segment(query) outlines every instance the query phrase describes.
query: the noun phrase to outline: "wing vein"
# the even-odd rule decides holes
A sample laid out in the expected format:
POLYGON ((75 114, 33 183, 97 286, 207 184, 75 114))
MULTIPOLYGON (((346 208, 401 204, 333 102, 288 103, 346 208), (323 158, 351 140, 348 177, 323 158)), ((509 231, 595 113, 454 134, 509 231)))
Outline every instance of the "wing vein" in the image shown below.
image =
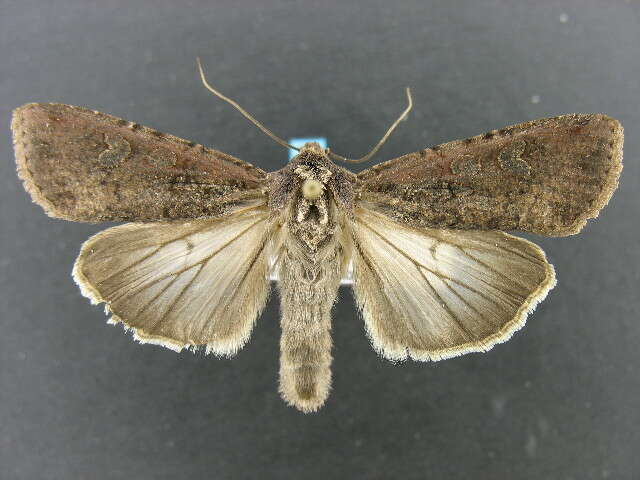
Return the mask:
MULTIPOLYGON (((470 303, 461 295, 453 288, 449 285, 446 279, 443 279, 443 282, 448 289, 452 293, 460 300, 478 315, 482 320, 487 321, 486 317, 482 314, 483 313, 470 303)), ((493 303, 497 306, 500 307, 497 303, 490 298, 483 295, 478 291, 474 291, 487 300, 493 303)), ((473 291, 470 287, 465 287, 473 291)))
MULTIPOLYGON (((460 329, 465 335, 467 340, 473 339, 473 336, 467 329, 457 316, 451 309, 447 303, 436 290, 433 286, 430 281, 421 269, 417 268, 418 271, 429 287, 437 299, 445 309, 452 319, 460 329)), ((442 282, 446 284, 444 280, 442 282)))
MULTIPOLYGON (((399 248, 374 229, 365 223, 361 221, 362 224, 378 236, 385 242, 415 265, 420 267, 437 276, 443 279, 449 280, 473 291, 481 295, 486 299, 497 305, 498 305, 495 301, 486 296, 479 291, 471 287, 467 284, 457 280, 431 268, 424 264, 415 260, 405 252, 399 248)), ((479 281, 492 288, 494 288, 507 296, 516 302, 520 302, 521 300, 515 293, 510 290, 504 290, 496 285, 488 282, 484 278, 475 276, 474 277, 479 281)), ((481 265, 500 275, 508 281, 512 280, 503 274, 488 266, 483 262, 479 260, 475 257, 469 254, 462 248, 454 244, 451 245, 460 250, 464 254, 468 256, 481 265)))
MULTIPOLYGON (((233 243, 241 236, 264 219, 263 218, 258 220, 239 233, 234 237, 224 244, 221 247, 199 261, 193 264, 186 266, 179 270, 155 277, 153 279, 151 283, 147 283, 146 277, 141 278, 136 286, 136 293, 141 289, 149 287, 165 279, 170 276, 176 275, 178 276, 194 267, 196 265, 205 264, 223 250, 233 243)), ((122 288, 128 288, 129 290, 123 294, 131 293, 131 288, 132 286, 125 283, 122 288)), ((210 227, 210 224, 209 226, 191 234, 195 234, 201 232, 210 227)), ((149 272, 147 277, 152 276, 154 272, 149 272)), ((187 234, 179 239, 186 238, 187 234)), ((123 284, 127 280, 123 279, 123 284)))
MULTIPOLYGON (((522 283, 518 282, 516 278, 512 278, 497 270, 490 265, 476 257, 476 256, 470 253, 464 248, 456 246, 459 250, 479 264, 501 277, 509 283, 512 282, 517 284, 526 290, 528 287, 522 283)), ((507 293, 513 295, 512 291, 503 291, 503 293, 507 293)))
POLYGON ((493 244, 481 238, 474 238, 475 241, 478 242, 484 246, 484 250, 490 251, 496 248, 510 253, 533 263, 540 264, 540 259, 523 251, 519 251, 511 249, 507 247, 502 244, 493 244))
POLYGON ((108 282, 112 278, 117 275, 121 274, 131 269, 140 264, 157 253, 162 247, 160 246, 155 248, 152 252, 142 257, 131 264, 127 265, 123 268, 109 275, 102 280, 101 279, 101 283, 108 282))
MULTIPOLYGON (((264 238, 258 250, 249 263, 243 274, 241 279, 239 280, 237 290, 243 285, 246 278, 253 269, 253 267, 258 259, 258 258, 263 252, 266 245, 266 238, 264 238)), ((226 311, 230 302, 233 297, 229 295, 223 306, 221 312, 226 311)))
MULTIPOLYGON (((157 326, 162 322, 163 322, 167 314, 180 299, 185 292, 193 283, 200 273, 204 267, 204 264, 198 264, 191 267, 192 268, 197 267, 198 271, 196 273, 192 278, 183 288, 175 299, 168 308, 159 319, 152 323, 152 324, 149 328, 149 332, 156 329, 157 326)), ((180 276, 188 270, 187 270, 180 273, 176 274, 167 287, 163 288, 162 292, 154 297, 153 302, 163 293, 170 287, 171 287, 180 276)), ((143 308, 143 310, 147 308, 148 304, 143 308)))
MULTIPOLYGON (((166 319, 168 314, 173 311, 173 310, 184 294, 188 288, 190 288, 193 283, 203 270, 206 263, 198 264, 198 270, 196 273, 187 283, 181 290, 179 294, 164 312, 158 320, 151 325, 150 330, 154 329, 160 325, 166 319)), ((172 285, 179 277, 183 272, 174 277, 170 283, 172 285)))
MULTIPOLYGON (((173 279, 155 295, 147 302, 143 305, 141 309, 138 311, 137 316, 140 317, 143 312, 162 295, 173 285, 175 280, 180 275, 175 275, 173 279)), ((152 329, 155 324, 151 326, 152 329)))
MULTIPOLYGON (((373 266, 371 258, 366 255, 359 242, 352 232, 352 238, 354 241, 354 245, 359 254, 366 264, 372 274, 376 280, 379 290, 386 298, 388 303, 390 300, 386 295, 383 281, 373 266)), ((421 339, 426 346, 427 343, 422 335, 415 327, 414 323, 411 320, 410 324, 410 328, 413 332, 414 336, 421 339)))
MULTIPOLYGON (((242 231, 240 233, 230 240, 219 249, 210 256, 204 262, 204 266, 216 255, 224 249, 229 246, 237 240, 247 232, 258 224, 265 220, 264 218, 260 218, 260 219, 253 223, 248 227, 242 231)), ((207 301, 202 304, 194 316, 196 317, 200 316, 205 308, 209 306, 209 302, 207 301)))

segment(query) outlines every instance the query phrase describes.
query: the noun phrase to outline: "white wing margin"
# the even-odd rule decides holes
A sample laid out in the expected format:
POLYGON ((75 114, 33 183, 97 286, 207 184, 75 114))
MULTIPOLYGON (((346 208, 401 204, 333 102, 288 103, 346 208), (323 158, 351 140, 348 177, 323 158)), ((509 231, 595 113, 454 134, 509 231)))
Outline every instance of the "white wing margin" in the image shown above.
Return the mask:
POLYGON ((429 229, 415 230, 392 221, 383 215, 358 207, 353 226, 354 293, 374 348, 387 358, 395 360, 410 358, 423 361, 444 359, 472 352, 489 350, 496 344, 508 340, 512 334, 523 326, 528 315, 555 284, 554 267, 547 262, 544 252, 533 243, 498 231, 473 231, 429 229))
POLYGON ((73 275, 83 294, 95 303, 106 302, 106 310, 112 314, 111 323, 122 323, 134 332, 134 338, 140 342, 158 344, 177 351, 186 348, 204 347, 206 351, 221 355, 233 355, 247 342, 256 319, 265 305, 269 292, 268 269, 268 211, 262 206, 255 206, 220 218, 166 223, 131 223, 111 228, 97 234, 84 243, 74 266, 73 275))

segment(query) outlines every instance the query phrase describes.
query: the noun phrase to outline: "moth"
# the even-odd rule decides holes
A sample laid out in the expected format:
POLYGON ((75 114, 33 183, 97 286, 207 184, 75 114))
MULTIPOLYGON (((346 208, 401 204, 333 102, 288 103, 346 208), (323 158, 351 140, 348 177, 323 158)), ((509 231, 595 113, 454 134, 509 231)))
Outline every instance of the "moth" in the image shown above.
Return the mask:
MULTIPOLYGON (((112 324, 122 323, 139 342, 161 345, 174 350, 193 349, 230 357, 245 345, 270 293, 271 278, 277 278, 281 312, 280 394, 287 403, 306 413, 318 410, 328 397, 331 381, 331 311, 341 282, 348 278, 373 348, 386 359, 432 361, 488 350, 511 336, 555 284, 555 271, 538 245, 504 232, 515 230, 554 237, 575 234, 606 205, 617 186, 621 169, 623 130, 619 122, 603 114, 571 114, 531 121, 425 149, 374 166, 356 174, 334 163, 346 159, 314 143, 306 144, 287 166, 271 173, 222 152, 93 110, 61 104, 31 103, 14 110, 12 126, 18 174, 31 197, 50 216, 78 222, 130 221, 98 233, 83 244, 72 276, 92 303, 105 303, 112 324)), ((287 145, 235 103, 208 85, 201 70, 202 80, 211 91, 232 104, 278 142, 287 145)), ((375 152, 412 106, 408 107, 371 153, 375 152)))

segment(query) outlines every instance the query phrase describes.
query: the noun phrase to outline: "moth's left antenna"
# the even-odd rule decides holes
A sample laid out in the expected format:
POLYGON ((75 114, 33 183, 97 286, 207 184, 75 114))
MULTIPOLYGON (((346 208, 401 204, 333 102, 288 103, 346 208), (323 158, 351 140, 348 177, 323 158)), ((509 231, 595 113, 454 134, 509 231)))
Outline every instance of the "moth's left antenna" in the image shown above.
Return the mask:
POLYGON ((197 63, 202 82, 206 88, 216 96, 230 104, 264 133, 279 144, 286 148, 290 148, 300 152, 300 149, 286 142, 272 132, 240 106, 238 103, 222 94, 214 88, 207 82, 199 57, 197 57, 197 63))

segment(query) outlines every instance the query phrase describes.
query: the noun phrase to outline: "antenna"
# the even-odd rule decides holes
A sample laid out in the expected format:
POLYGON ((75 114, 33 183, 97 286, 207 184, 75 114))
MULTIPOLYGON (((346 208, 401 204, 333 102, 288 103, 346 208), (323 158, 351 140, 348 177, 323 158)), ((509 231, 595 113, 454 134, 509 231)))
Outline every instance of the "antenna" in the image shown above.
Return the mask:
POLYGON ((257 120, 239 105, 238 103, 222 94, 214 88, 207 82, 199 57, 196 60, 203 85, 216 96, 230 104, 264 133, 279 144, 286 148, 290 148, 300 152, 300 149, 291 145, 276 135, 257 120))
POLYGON ((368 161, 380 148, 392 133, 401 121, 405 119, 413 105, 410 88, 406 87, 406 92, 408 105, 402 113, 389 128, 385 134, 370 152, 364 156, 358 159, 349 159, 329 151, 329 156, 333 159, 344 162, 353 163, 360 163, 368 161))

